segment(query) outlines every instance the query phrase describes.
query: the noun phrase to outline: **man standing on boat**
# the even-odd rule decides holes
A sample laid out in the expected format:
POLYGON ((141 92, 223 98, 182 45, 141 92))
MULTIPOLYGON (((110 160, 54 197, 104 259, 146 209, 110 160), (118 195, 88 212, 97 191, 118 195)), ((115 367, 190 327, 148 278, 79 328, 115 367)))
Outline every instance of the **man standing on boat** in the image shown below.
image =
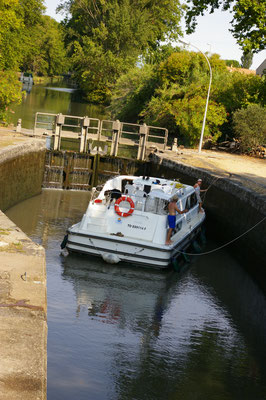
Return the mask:
POLYGON ((165 244, 168 245, 172 244, 171 237, 172 232, 176 225, 176 212, 178 212, 180 214, 186 213, 188 210, 186 209, 183 211, 180 210, 177 206, 178 196, 176 195, 174 195, 168 205, 168 212, 169 210, 168 218, 169 230, 168 228, 167 236, 165 244))
POLYGON ((204 190, 201 190, 200 188, 202 183, 202 179, 198 179, 197 183, 194 186, 196 197, 199 204, 199 212, 203 213, 204 212, 202 208, 202 200, 200 194, 202 192, 206 192, 207 190, 208 189, 204 190))

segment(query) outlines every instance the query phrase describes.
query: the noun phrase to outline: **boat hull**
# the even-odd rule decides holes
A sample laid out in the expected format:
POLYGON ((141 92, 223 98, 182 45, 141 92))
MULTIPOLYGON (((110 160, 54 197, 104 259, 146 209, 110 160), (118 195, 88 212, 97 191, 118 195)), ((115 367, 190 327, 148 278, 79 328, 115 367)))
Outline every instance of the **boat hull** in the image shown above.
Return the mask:
POLYGON ((194 241, 201 231, 202 222, 178 242, 174 242, 171 246, 160 245, 156 246, 146 243, 140 243, 136 241, 128 241, 122 238, 116 236, 87 233, 83 233, 69 229, 66 247, 69 252, 81 253, 98 257, 105 259, 105 254, 112 254, 118 257, 118 261, 120 261, 148 267, 159 268, 168 268, 170 265, 172 260, 179 257, 190 245, 194 241))

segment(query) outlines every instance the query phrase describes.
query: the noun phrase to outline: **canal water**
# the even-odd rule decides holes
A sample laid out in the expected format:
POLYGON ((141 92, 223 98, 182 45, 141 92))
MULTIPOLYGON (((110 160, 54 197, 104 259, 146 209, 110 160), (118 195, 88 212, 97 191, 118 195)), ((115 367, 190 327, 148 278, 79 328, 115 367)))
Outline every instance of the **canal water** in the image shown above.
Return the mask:
MULTIPOLYGON (((7 214, 31 239, 43 245, 46 251, 48 296, 48 400, 198 400, 266 400, 266 300, 259 288, 236 260, 225 250, 205 256, 195 257, 181 275, 171 271, 158 271, 137 268, 133 266, 111 266, 100 260, 78 256, 63 257, 60 253, 60 244, 68 226, 79 221, 87 206, 90 193, 53 190, 43 190, 42 194, 25 201, 10 209, 7 214)), ((217 247, 216 243, 209 238, 205 251, 217 247)))
POLYGON ((27 84, 23 86, 24 95, 21 104, 12 107, 12 112, 10 115, 11 122, 16 125, 19 118, 22 118, 22 127, 28 129, 33 129, 34 127, 35 116, 36 112, 50 113, 55 114, 61 113, 65 115, 82 116, 88 116, 92 118, 104 119, 108 118, 108 114, 105 108, 100 106, 82 102, 80 92, 75 88, 62 80, 48 83, 28 86, 27 84))

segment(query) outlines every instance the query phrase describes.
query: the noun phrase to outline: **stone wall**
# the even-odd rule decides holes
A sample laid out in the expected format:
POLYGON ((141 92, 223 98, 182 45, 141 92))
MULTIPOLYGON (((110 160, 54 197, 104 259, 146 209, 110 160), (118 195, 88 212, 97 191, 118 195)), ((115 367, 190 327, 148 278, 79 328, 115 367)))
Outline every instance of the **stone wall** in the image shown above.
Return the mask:
POLYGON ((43 178, 45 154, 45 143, 41 140, 32 140, 26 143, 6 147, 0 150, 0 209, 3 211, 15 204, 41 192, 41 186, 43 178))

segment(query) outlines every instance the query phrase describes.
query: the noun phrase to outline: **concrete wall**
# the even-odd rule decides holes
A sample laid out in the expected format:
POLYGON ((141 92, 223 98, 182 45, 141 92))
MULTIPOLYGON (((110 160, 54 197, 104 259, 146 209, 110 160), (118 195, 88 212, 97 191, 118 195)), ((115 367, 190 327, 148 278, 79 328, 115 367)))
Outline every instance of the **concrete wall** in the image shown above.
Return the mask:
POLYGON ((30 142, 6 147, 0 150, 0 208, 3 212, 8 208, 17 203, 41 192, 41 186, 43 178, 45 153, 45 143, 41 140, 30 140, 30 142))
MULTIPOLYGON (((46 277, 45 252, 42 247, 34 243, 0 211, 0 335, 1 351, 0 374, 0 400, 46 400, 47 353, 47 328, 46 277)), ((0 151, 0 207, 4 210, 16 203, 40 192, 44 166, 44 158, 45 152, 43 143, 39 141, 31 141, 27 144, 6 147, 0 151)))
MULTIPOLYGON (((193 167, 158 156, 154 154, 151 159, 150 168, 150 176, 164 176, 167 178, 180 178, 181 182, 194 185, 199 176, 203 181, 203 190, 212 185, 205 196, 204 207, 207 212, 207 221, 211 221, 211 228, 215 230, 215 237, 220 236, 221 244, 228 242, 242 234, 266 216, 266 195, 257 193, 245 187, 237 179, 216 175, 202 169, 193 167)), ((265 271, 266 247, 266 219, 262 223, 238 240, 231 244, 229 250, 234 249, 235 253, 240 256, 239 258, 248 262, 251 268, 265 271)))

